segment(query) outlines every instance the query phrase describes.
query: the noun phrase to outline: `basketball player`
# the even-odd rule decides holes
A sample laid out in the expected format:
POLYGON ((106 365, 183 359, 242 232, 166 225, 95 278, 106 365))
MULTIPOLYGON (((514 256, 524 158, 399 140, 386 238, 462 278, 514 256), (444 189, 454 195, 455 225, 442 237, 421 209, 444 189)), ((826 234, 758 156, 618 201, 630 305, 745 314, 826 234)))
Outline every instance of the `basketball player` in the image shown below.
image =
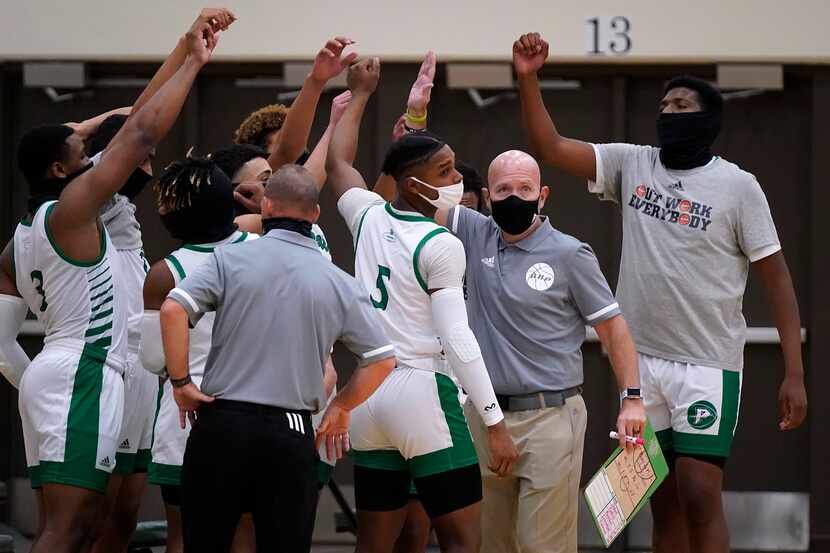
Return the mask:
POLYGON ((48 125, 33 129, 23 136, 18 151, 19 164, 30 185, 29 212, 0 258, 3 278, 0 290, 11 297, 22 296, 21 305, 30 309, 44 324, 46 331, 43 351, 28 365, 20 385, 20 406, 28 463, 35 486, 39 486, 45 517, 44 530, 31 550, 36 553, 78 551, 90 537, 114 465, 123 411, 124 393, 122 376, 125 370, 127 349, 127 307, 120 274, 121 267, 106 229, 100 223, 99 212, 171 128, 201 67, 208 61, 217 41, 210 24, 200 21, 188 31, 186 61, 170 80, 124 126, 111 143, 100 163, 93 168, 85 154, 82 140, 66 125, 48 125))
POLYGON ((643 396, 647 414, 672 465, 670 475, 652 498, 654 550, 659 553, 727 552, 730 544, 721 498, 723 467, 728 456, 738 418, 746 327, 741 307, 750 264, 758 270, 775 317, 784 356, 785 374, 778 396, 781 431, 799 427, 807 414, 801 350, 800 323, 795 294, 765 195, 754 176, 710 152, 721 127, 723 103, 720 93, 705 81, 687 77, 671 79, 656 107, 659 148, 625 144, 592 144, 560 136, 543 103, 536 74, 548 57, 549 46, 536 32, 521 36, 513 45, 513 58, 518 77, 524 122, 537 158, 589 181, 588 190, 622 206, 624 235, 617 297, 628 322, 639 353, 643 396))
POLYGON ((495 473, 508 474, 518 454, 508 435, 478 348, 467 323, 462 290, 465 259, 461 243, 431 219, 437 208, 457 205, 463 189, 451 149, 436 137, 422 133, 406 135, 389 149, 383 170, 398 181, 398 198, 392 205, 365 189, 365 179, 351 166, 356 152, 359 125, 367 102, 377 85, 380 67, 378 58, 361 61, 350 69, 348 82, 353 97, 335 132, 329 152, 327 168, 340 211, 354 235, 356 252, 356 275, 370 294, 374 306, 380 311, 386 332, 396 347, 398 367, 368 401, 352 413, 351 446, 355 454, 355 488, 359 522, 357 552, 391 551, 406 516, 410 483, 413 479, 421 500, 435 528, 442 551, 478 551, 480 539, 481 476, 452 375, 458 377, 489 429, 489 443, 495 473))

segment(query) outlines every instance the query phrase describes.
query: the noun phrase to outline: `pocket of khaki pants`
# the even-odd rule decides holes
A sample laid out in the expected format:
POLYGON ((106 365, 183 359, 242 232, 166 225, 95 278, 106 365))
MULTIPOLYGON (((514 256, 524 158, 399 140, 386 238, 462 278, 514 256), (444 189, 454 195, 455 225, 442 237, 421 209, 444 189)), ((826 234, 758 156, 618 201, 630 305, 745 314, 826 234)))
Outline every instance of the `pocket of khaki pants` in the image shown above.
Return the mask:
POLYGON ((527 449, 530 459, 530 471, 527 476, 531 482, 531 486, 535 489, 544 489, 566 485, 571 471, 572 453, 574 442, 571 416, 566 406, 542 409, 527 436, 527 449))

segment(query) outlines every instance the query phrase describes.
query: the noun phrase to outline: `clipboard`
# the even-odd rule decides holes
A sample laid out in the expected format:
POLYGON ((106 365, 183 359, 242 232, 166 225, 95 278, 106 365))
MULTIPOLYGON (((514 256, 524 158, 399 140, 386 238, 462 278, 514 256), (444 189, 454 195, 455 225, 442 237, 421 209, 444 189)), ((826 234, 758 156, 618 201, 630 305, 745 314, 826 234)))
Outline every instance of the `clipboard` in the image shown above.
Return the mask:
POLYGON ((630 452, 617 447, 608 459, 591 479, 583 491, 584 496, 596 527, 607 549, 631 521, 665 479, 669 470, 655 433, 648 422, 642 435, 645 445, 636 447, 630 452))

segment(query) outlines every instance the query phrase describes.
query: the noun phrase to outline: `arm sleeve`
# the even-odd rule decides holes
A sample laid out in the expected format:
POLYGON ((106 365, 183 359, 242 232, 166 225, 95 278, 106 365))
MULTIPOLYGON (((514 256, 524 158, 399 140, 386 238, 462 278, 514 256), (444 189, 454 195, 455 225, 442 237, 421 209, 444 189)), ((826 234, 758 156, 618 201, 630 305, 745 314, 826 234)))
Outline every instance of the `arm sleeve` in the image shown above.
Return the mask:
POLYGON ((338 339, 343 345, 358 357, 360 367, 395 356, 394 348, 383 331, 383 324, 370 302, 368 295, 360 289, 360 285, 355 281, 349 292, 353 295, 353 300, 346 311, 340 335, 338 339))
POLYGON ((386 203, 381 196, 371 191, 358 187, 349 189, 340 198, 337 203, 338 210, 352 233, 353 237, 357 236, 361 221, 367 209, 374 205, 386 203))
POLYGON ((168 297, 181 305, 188 314, 191 323, 194 327, 206 312, 215 311, 222 293, 223 285, 222 273, 217 250, 211 255, 210 259, 201 265, 169 292, 168 297))
POLYGON ((596 179, 588 182, 588 191, 598 196, 601 200, 613 202, 619 204, 621 200, 623 179, 622 174, 626 159, 631 156, 636 155, 639 147, 631 144, 615 143, 611 144, 592 144, 595 153, 596 163, 596 179))
POLYGON ((570 276, 569 274, 570 292, 575 304, 585 323, 592 326, 618 315, 621 313, 619 306, 602 272, 592 249, 587 244, 582 244, 575 252, 569 265, 570 276))
POLYGON ((455 375, 470 398, 486 426, 491 426, 501 421, 504 417, 498 402, 477 341, 469 326, 463 293, 460 288, 446 288, 435 292, 430 297, 433 318, 447 357, 455 375))
POLYGON ((18 388, 24 372, 30 361, 27 355, 17 341, 17 337, 28 310, 26 304, 22 298, 5 294, 0 296, 0 357, 0 372, 14 387, 18 388))
POLYGON ((426 243, 420 252, 417 260, 418 264, 418 279, 422 286, 425 286, 425 291, 446 288, 462 288, 466 267, 465 251, 461 242, 450 234, 445 231, 436 235, 426 243))
POLYGON ((447 224, 449 229, 465 246, 476 237, 489 222, 489 218, 474 210, 459 205, 449 210, 447 224))
POLYGON ((143 315, 142 324, 142 336, 139 350, 141 362, 144 368, 150 372, 159 376, 167 376, 166 372, 165 359, 162 342, 159 311, 155 310, 145 310, 143 315))
POLYGON ((737 239, 740 247, 745 256, 752 262, 760 260, 781 250, 780 242, 766 197, 758 182, 754 178, 741 201, 738 211, 737 231, 737 239))

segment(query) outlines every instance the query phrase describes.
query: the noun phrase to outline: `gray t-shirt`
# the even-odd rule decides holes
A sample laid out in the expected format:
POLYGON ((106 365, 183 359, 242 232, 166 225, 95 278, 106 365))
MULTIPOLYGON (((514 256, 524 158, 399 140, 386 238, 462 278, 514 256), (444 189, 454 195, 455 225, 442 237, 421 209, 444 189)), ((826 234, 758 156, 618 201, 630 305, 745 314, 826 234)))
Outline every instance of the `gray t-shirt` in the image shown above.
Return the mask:
POLYGON ((449 212, 449 228, 464 243, 467 259, 467 307, 470 325, 479 342, 484 360, 497 394, 512 395, 561 390, 583 384, 583 372, 581 348, 585 338, 585 324, 595 325, 621 313, 590 246, 554 229, 546 218, 533 234, 514 244, 504 243, 498 226, 493 220, 460 205, 449 212))
POLYGON ((194 323, 207 311, 216 311, 210 352, 206 362, 202 391, 222 398, 298 410, 318 411, 326 405, 323 383, 324 363, 335 341, 339 341, 359 357, 361 365, 394 356, 394 349, 383 332, 381 323, 363 287, 352 277, 321 256, 316 241, 294 232, 280 229, 273 230, 258 240, 217 247, 212 256, 170 292, 169 296, 183 306, 194 323))
POLYGON ((779 251, 780 244, 765 195, 753 175, 718 157, 705 166, 685 171, 669 170, 660 163, 658 148, 625 144, 594 145, 597 161, 596 182, 589 182, 588 190, 621 206, 624 230, 620 273, 617 295, 639 352, 675 361, 697 364, 737 371, 742 369, 746 329, 742 306, 749 264, 779 251))

